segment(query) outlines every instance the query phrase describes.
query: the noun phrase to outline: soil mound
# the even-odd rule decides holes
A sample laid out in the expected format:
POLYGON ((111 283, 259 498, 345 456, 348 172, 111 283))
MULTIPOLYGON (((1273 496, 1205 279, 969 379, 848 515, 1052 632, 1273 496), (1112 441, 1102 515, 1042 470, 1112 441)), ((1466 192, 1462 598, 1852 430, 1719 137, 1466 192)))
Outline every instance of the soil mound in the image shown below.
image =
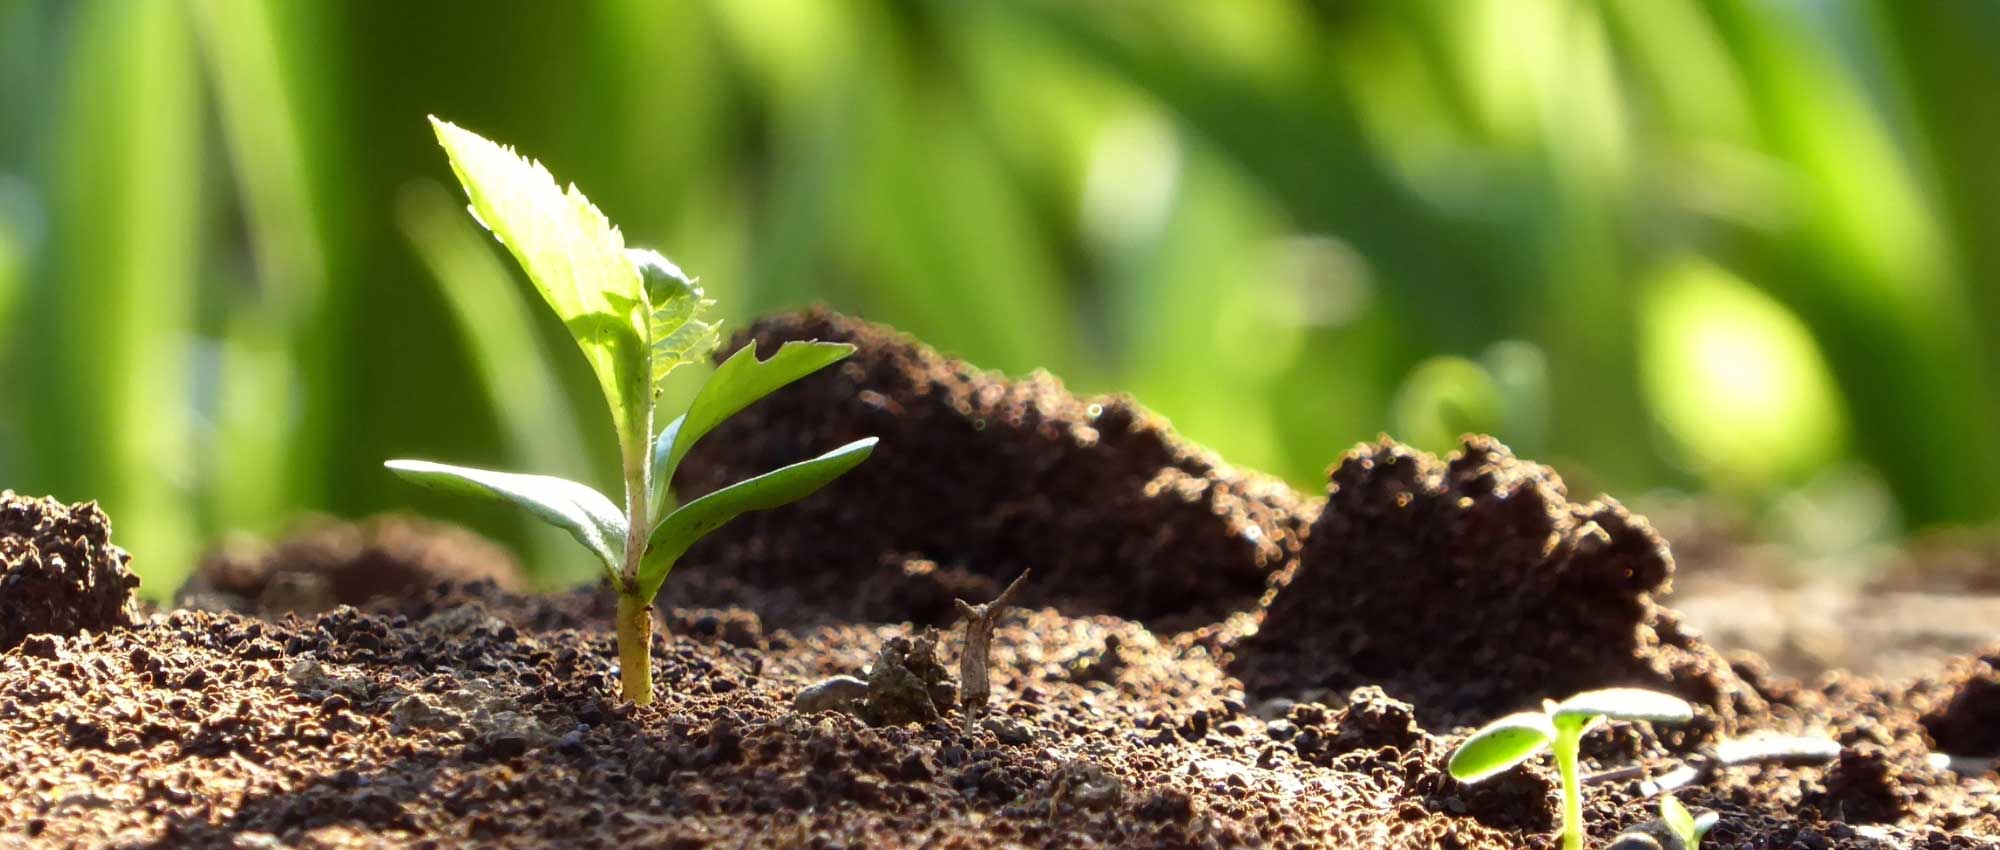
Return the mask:
POLYGON ((815 617, 939 623, 951 618, 951 597, 988 598, 1029 566, 1036 570, 1022 603, 1056 605, 1072 613, 1108 613, 1151 622, 1204 623, 1255 605, 1272 574, 1296 557, 1307 518, 1288 486, 1237 471, 1171 433, 1166 422, 1125 397, 1077 398, 1045 372, 1015 382, 942 355, 893 330, 821 310, 766 319, 739 333, 723 352, 753 343, 766 356, 785 340, 849 341, 860 348, 851 358, 773 394, 719 427, 690 453, 674 484, 686 499, 867 435, 882 438, 870 460, 816 496, 790 507, 741 517, 694 548, 667 587, 669 601, 746 602, 755 595, 743 586, 791 588, 805 604, 793 612, 762 610, 767 623, 815 617))
POLYGON ((1666 544, 1646 523, 1609 498, 1585 504, 1570 502, 1559 476, 1544 466, 1516 459, 1504 445, 1488 437, 1472 437, 1446 462, 1386 440, 1350 451, 1332 472, 1326 505, 1311 530, 1298 566, 1270 604, 1257 633, 1238 645, 1233 669, 1253 694, 1292 697, 1318 688, 1340 693, 1370 683, 1413 705, 1426 728, 1449 729, 1589 688, 1628 685, 1673 692, 1709 709, 1696 732, 1714 732, 1744 712, 1761 713, 1762 701, 1717 655, 1651 599, 1667 587, 1674 566, 1666 544))
POLYGON ((2000 757, 2000 644, 1977 656, 1964 659, 1933 681, 1920 684, 1912 695, 1920 709, 1923 727, 1939 751, 1956 756, 1988 758, 2000 757))
POLYGON ((14 647, 31 635, 43 634, 68 635, 86 629, 98 631, 132 625, 138 615, 132 596, 140 581, 128 568, 129 555, 110 543, 111 522, 94 502, 65 505, 51 498, 31 498, 0 490, 0 651, 14 647))
POLYGON ((289 612, 313 614, 344 604, 357 606, 377 597, 408 597, 441 581, 469 582, 485 579, 507 590, 522 586, 520 570, 507 550, 462 527, 414 517, 384 514, 355 524, 322 517, 306 520, 298 530, 274 542, 247 537, 234 538, 207 555, 177 597, 181 606, 277 615, 289 612))

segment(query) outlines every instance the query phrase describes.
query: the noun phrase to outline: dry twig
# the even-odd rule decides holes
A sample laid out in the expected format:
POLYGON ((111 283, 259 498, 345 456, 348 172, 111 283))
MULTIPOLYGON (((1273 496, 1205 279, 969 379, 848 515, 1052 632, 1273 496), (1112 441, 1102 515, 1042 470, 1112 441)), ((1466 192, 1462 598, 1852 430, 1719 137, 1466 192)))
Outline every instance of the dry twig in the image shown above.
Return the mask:
POLYGON ((953 599, 966 624, 965 640, 961 658, 961 706, 964 713, 963 727, 969 732, 985 709, 990 696, 989 655, 992 633, 999 619, 1017 595, 1029 573, 1025 569, 999 596, 989 603, 972 605, 960 599, 953 599))

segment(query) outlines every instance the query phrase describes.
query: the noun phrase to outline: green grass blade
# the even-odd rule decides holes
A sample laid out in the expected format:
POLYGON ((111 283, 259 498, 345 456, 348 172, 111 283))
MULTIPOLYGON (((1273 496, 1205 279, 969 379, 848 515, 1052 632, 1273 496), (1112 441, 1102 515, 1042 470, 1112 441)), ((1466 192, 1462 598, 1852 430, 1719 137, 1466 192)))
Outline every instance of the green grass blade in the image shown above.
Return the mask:
POLYGON ((656 487, 664 489, 687 452, 702 437, 726 419, 774 391, 852 354, 856 348, 851 344, 810 341, 788 341, 768 359, 758 359, 753 342, 734 352, 703 385, 685 414, 668 426, 655 445, 653 480, 656 487))
POLYGON ((651 600, 680 556, 697 540, 744 513, 778 507, 802 499, 855 467, 871 454, 878 441, 872 437, 858 440, 817 457, 775 470, 712 492, 677 509, 654 527, 641 568, 639 586, 644 599, 651 600))
POLYGON ((1541 712, 1525 711, 1499 718, 1477 731, 1454 751, 1448 764, 1450 775, 1463 782, 1475 783, 1507 770, 1547 748, 1557 735, 1549 716, 1541 712))
POLYGON ((391 460, 384 465, 405 479, 431 488, 497 500, 520 507, 535 516, 568 532, 603 561, 608 573, 617 584, 626 538, 624 515, 610 499, 586 485, 557 477, 494 471, 415 460, 391 460))

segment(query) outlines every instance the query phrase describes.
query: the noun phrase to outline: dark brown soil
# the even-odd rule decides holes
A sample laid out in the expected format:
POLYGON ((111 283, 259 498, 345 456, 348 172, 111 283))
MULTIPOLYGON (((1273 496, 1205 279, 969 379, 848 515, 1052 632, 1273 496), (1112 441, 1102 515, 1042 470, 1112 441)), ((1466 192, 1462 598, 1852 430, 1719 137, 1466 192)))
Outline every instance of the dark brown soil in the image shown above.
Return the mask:
POLYGON ((101 630, 133 625, 137 614, 131 596, 140 583, 127 566, 130 556, 110 543, 111 522, 93 502, 67 507, 52 499, 20 497, 10 490, 0 490, 0 651, 13 647, 32 634, 73 634, 84 629, 101 630))
POLYGON ((343 604, 357 605, 377 596, 420 594, 437 582, 491 580, 503 589, 516 590, 523 584, 519 568, 507 550, 463 528, 414 517, 388 515, 353 524, 322 517, 310 518, 291 534, 274 543, 248 537, 232 538, 205 556, 192 577, 176 594, 179 606, 280 616, 286 613, 315 614, 343 604))
POLYGON ((765 356, 786 340, 822 339, 861 346, 850 359, 777 392, 715 430, 692 451, 675 484, 686 499, 867 435, 882 438, 870 460, 811 501, 742 518, 695 547, 669 584, 670 600, 700 597, 764 608, 765 621, 783 625, 837 621, 944 623, 955 617, 952 598, 989 599, 1031 565, 1036 572, 1021 601, 1029 607, 1059 601, 1071 613, 1109 613, 1166 628, 1199 624, 1254 607, 1272 574, 1296 558, 1308 516, 1291 490, 1276 480, 1232 470, 1211 454, 1174 436, 1164 421, 1125 397, 1076 398, 1045 372, 1014 382, 950 359, 886 328, 823 311, 759 321, 723 350, 754 341, 765 356), (774 611, 768 601, 776 588, 795 603, 774 611))
POLYGON ((1353 451, 1333 470, 1327 505, 1312 527, 1302 562, 1267 611, 1257 634, 1244 641, 1231 668, 1254 694, 1299 697, 1304 691, 1341 692, 1372 683, 1415 705, 1427 727, 1473 726, 1501 713, 1586 689, 1624 685, 1670 691, 1714 711, 1697 729, 1704 733, 1732 730, 1738 714, 1763 712, 1763 702, 1714 651, 1684 631, 1675 616, 1652 603, 1674 569, 1667 546, 1646 522, 1610 499, 1575 505, 1551 469, 1515 459, 1506 447, 1489 438, 1473 438, 1447 463, 1387 441, 1353 451))
MULTIPOLYGON (((1932 748, 1990 744, 1995 657, 1965 658, 1947 674, 1907 683, 1837 674, 1807 687, 1769 674, 1754 657, 1724 660, 1651 600, 1672 579, 1673 559, 1647 524, 1608 501, 1572 504, 1552 474, 1483 439, 1445 463, 1388 443, 1358 447, 1336 467, 1324 511, 1183 444, 1130 401, 1071 399, 1046 376, 1011 385, 852 320, 816 314, 758 325, 759 338, 842 337, 865 346, 852 363, 749 411, 760 431, 719 430, 690 461, 682 483, 689 493, 872 432, 884 446, 862 471, 793 509, 762 515, 699 549, 670 583, 654 655, 659 702, 642 710, 617 701, 609 596, 592 588, 553 597, 522 596, 488 580, 394 585, 392 594, 306 618, 180 609, 124 625, 75 613, 36 621, 0 666, 0 847, 1240 847, 1553 848, 1554 770, 1537 762, 1468 788, 1440 769, 1464 726, 1573 688, 1628 683, 1671 689, 1700 703, 1700 721, 1688 731, 1614 725, 1588 739, 1586 773, 1646 764, 1657 775, 1723 737, 1767 731, 1832 735, 1844 748, 1832 765, 1727 767, 1680 791, 1687 803, 1723 814, 1706 848, 1964 848, 2000 846, 1995 774, 1962 777, 1930 765, 1932 748), (952 695, 960 632, 944 631, 932 656, 922 625, 946 622, 954 593, 980 602, 1028 566, 1026 606, 1003 619, 993 638, 993 714, 965 732, 952 695), (899 704, 802 714, 792 697, 834 674, 911 682, 925 698, 899 704)), ((1589 785, 1586 817, 1596 847, 1655 813, 1636 776, 1589 785)), ((100 535, 85 558, 44 559, 68 588, 123 561, 100 535)), ((60 608, 96 597, 52 589, 6 603, 60 608)), ((483 546, 456 537, 419 561, 452 561, 483 546)), ((9 525, 0 552, 20 552, 25 534, 9 525)))

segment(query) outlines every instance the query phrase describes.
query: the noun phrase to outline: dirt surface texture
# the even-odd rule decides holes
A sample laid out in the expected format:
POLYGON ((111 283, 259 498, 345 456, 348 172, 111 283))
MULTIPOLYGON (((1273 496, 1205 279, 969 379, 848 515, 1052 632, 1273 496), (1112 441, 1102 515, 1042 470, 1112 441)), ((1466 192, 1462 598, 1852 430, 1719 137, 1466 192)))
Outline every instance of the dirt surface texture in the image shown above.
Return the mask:
MULTIPOLYGON (((871 433, 883 447, 855 473, 798 505, 745 518, 695 549, 666 584, 653 651, 658 702, 643 709, 618 701, 611 597, 599 587, 540 597, 502 587, 501 555, 483 577, 438 567, 474 546, 375 545, 381 591, 350 587, 318 614, 261 603, 269 583, 209 581, 205 594, 234 603, 134 614, 124 562, 96 508, 8 497, 0 509, 9 641, 0 663, 0 847, 845 848, 1153 847, 1554 848, 1555 770, 1537 760, 1470 787, 1443 772, 1452 745, 1485 719, 1585 688, 1630 684, 1672 691, 1697 706, 1687 727, 1610 724, 1585 739, 1586 823, 1594 848, 1656 816, 1660 786, 1721 817, 1704 848, 1972 848, 2000 846, 1998 648, 1911 680, 1832 674, 1805 685, 1773 674, 1753 655, 1721 655, 1653 598, 1671 587, 1674 558, 1650 525, 1609 499, 1573 503, 1555 474, 1479 437, 1443 461, 1386 441, 1357 447, 1333 466, 1323 503, 1220 463, 1126 398, 1077 399, 1046 375, 1014 382, 949 359, 882 328, 816 311, 762 322, 745 332, 767 352, 787 338, 854 341, 856 357, 758 403, 691 453, 677 486, 687 496, 871 433), (963 723, 956 599, 981 604, 1028 568, 1032 573, 990 637, 991 699, 975 723, 963 723), (1718 756, 1762 735, 1810 735, 1838 742, 1829 759, 1718 756)), ((296 539, 204 574, 341 573, 296 539)))

